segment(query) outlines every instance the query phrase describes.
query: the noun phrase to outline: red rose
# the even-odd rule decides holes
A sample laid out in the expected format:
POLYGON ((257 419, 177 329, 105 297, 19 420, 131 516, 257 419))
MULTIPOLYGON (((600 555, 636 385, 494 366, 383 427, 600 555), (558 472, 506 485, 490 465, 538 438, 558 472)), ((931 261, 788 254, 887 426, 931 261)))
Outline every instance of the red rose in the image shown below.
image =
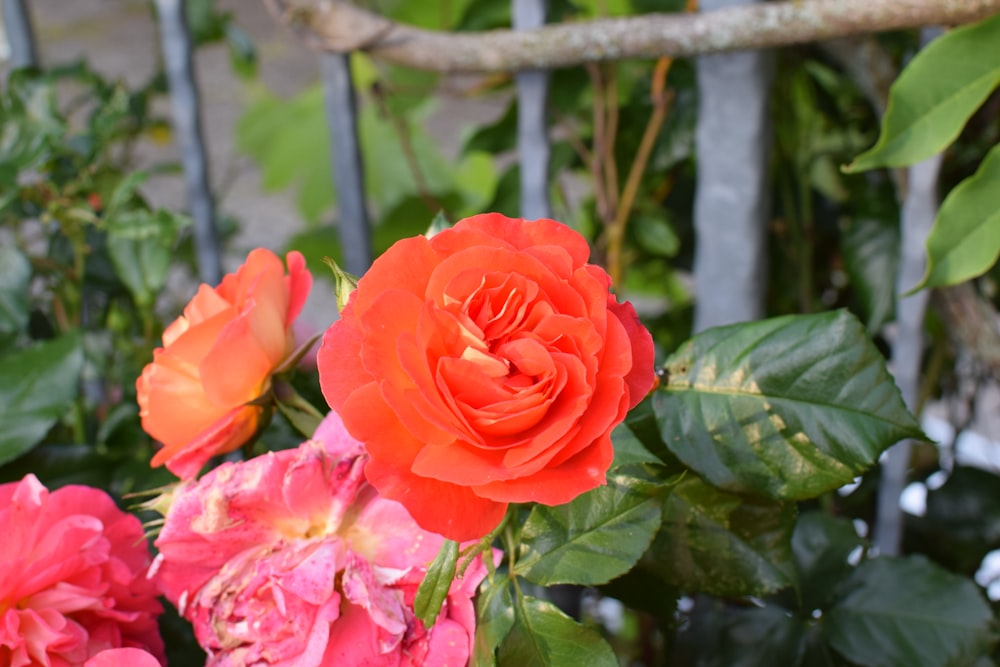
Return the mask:
POLYGON ((482 537, 498 524, 511 501, 560 505, 603 483, 614 454, 609 433, 653 386, 653 343, 629 303, 619 304, 609 292, 610 279, 604 270, 588 263, 589 249, 584 237, 554 220, 525 221, 487 213, 463 220, 435 236, 404 239, 390 248, 361 279, 338 321, 326 332, 317 358, 323 393, 353 436, 364 443, 371 457, 365 475, 383 496, 401 502, 422 527, 459 541, 482 537))

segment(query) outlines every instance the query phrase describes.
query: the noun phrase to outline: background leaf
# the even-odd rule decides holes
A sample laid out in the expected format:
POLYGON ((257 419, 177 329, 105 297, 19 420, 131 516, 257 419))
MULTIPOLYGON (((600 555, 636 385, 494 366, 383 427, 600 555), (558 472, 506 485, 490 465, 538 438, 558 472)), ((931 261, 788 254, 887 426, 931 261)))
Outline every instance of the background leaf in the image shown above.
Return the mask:
POLYGON ((554 507, 537 505, 533 508, 521 533, 521 552, 516 564, 515 573, 539 585, 566 583, 589 585, 605 583, 629 570, 646 550, 660 526, 660 500, 650 493, 650 479, 642 480, 628 473, 609 474, 608 484, 583 494, 567 504, 554 507))
POLYGON ((68 410, 77 393, 83 362, 83 356, 79 335, 68 334, 50 341, 40 342, 26 349, 4 356, 0 361, 0 464, 13 459, 29 450, 42 439, 59 418, 68 410))
POLYGON ((690 340, 665 362, 668 377, 653 397, 653 405, 666 446, 685 464, 721 489, 779 499, 812 498, 849 482, 859 472, 871 465, 882 451, 903 437, 922 437, 916 421, 907 410, 881 356, 858 321, 844 310, 816 315, 791 316, 709 329, 690 340))
POLYGON ((845 268, 853 288, 859 298, 865 318, 866 327, 869 332, 876 332, 893 317, 896 294, 896 280, 899 262, 900 234, 898 218, 890 221, 868 216, 859 216, 850 220, 842 231, 842 245, 845 268))
POLYGON ((926 274, 915 289, 953 285, 977 276, 989 270, 1000 256, 1000 143, 987 154, 976 173, 958 184, 948 195, 942 204, 927 240, 928 261, 926 274))
POLYGON ((548 667, 566 665, 585 665, 589 667, 618 667, 618 661, 612 649, 598 633, 577 623, 551 604, 528 596, 518 598, 515 607, 515 623, 500 648, 499 664, 504 666, 529 667, 548 667))
POLYGON ((791 504, 748 500, 713 488, 697 477, 691 476, 676 485, 664 504, 662 528, 653 541, 649 555, 643 563, 670 583, 690 592, 705 592, 725 596, 760 595, 777 591, 795 583, 795 574, 790 541, 795 522, 795 507, 791 504))
POLYGON ((889 101, 878 142, 845 168, 850 173, 883 166, 896 167, 909 165, 936 154, 955 140, 971 115, 1000 83, 1000 51, 995 47, 1000 41, 1000 13, 978 23, 953 29, 935 40, 918 52, 890 88, 889 101))
POLYGON ((792 538, 792 548, 798 572, 799 594, 802 609, 807 612, 824 607, 829 601, 844 577, 851 571, 852 567, 848 560, 849 555, 864 542, 857 534, 850 520, 833 517, 818 511, 801 514, 798 519, 792 538))
POLYGON ((180 230, 191 222, 189 218, 163 210, 153 212, 142 209, 137 209, 115 215, 108 223, 107 248, 116 273, 140 305, 151 305, 163 288, 173 259, 174 247, 180 230))
POLYGON ((985 654, 994 640, 992 612, 977 586, 971 581, 948 572, 921 557, 914 556, 904 559, 877 558, 863 562, 845 584, 846 593, 827 613, 824 627, 831 645, 848 659, 860 665, 886 667, 908 667, 970 664, 977 657, 985 654))
POLYGON ((797 665, 806 640, 807 626, 803 621, 778 606, 756 607, 737 606, 725 601, 700 596, 691 614, 690 625, 682 631, 670 657, 670 665, 691 665, 695 667, 788 667, 797 665))
POLYGON ((28 288, 32 272, 29 260, 11 245, 0 246, 0 350, 16 338, 25 328, 28 322, 28 288))

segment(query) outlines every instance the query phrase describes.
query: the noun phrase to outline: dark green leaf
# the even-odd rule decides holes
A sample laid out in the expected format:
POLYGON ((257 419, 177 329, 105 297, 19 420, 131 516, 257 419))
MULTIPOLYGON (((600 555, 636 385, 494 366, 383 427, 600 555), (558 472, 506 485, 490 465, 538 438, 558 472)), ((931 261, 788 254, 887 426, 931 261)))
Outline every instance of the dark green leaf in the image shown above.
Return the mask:
POLYGON ((414 602, 414 613, 424 624, 426 628, 431 628, 435 622, 455 576, 459 550, 459 546, 457 542, 450 540, 445 540, 437 555, 428 568, 423 580, 418 589, 414 602))
POLYGON ((1000 544, 1000 476, 982 469, 959 466, 953 469, 946 482, 938 488, 928 491, 924 518, 939 525, 953 539, 963 541, 981 540, 986 545, 1000 544))
POLYGON ((976 173, 958 184, 948 195, 942 204, 927 240, 927 267, 925 275, 914 289, 953 285, 980 275, 990 269, 1000 256, 1000 143, 987 154, 976 173))
POLYGON ((850 220, 842 232, 842 245, 845 267, 852 287, 860 299, 868 331, 876 332, 892 317, 894 310, 897 272, 899 259, 900 235, 898 220, 888 221, 870 217, 857 217, 850 220))
POLYGON ((907 547, 913 551, 919 551, 952 571, 971 575, 979 569, 983 559, 989 552, 1000 547, 1000 476, 981 469, 959 466, 952 470, 946 482, 940 487, 928 490, 924 515, 919 517, 907 516, 907 547))
POLYGON ((822 512, 814 511, 799 516, 792 538, 792 547, 797 567, 802 610, 807 612, 824 607, 842 580, 852 569, 848 561, 849 554, 864 543, 849 520, 832 517, 822 512))
POLYGON ((830 644, 840 653, 856 664, 875 667, 905 667, 963 665, 986 653, 993 642, 993 614, 978 587, 971 581, 948 572, 922 557, 913 556, 905 559, 876 558, 866 561, 859 566, 845 584, 845 593, 826 614, 824 626, 830 644))
POLYGON ((875 462, 882 451, 901 438, 923 436, 915 419, 909 414, 881 356, 858 321, 844 310, 814 315, 791 316, 710 329, 693 338, 666 361, 667 378, 652 399, 665 444, 681 461, 721 489, 779 499, 812 498, 846 483, 875 462))
POLYGON ((525 596, 518 599, 515 608, 515 622, 499 650, 499 666, 504 667, 555 667, 575 665, 585 665, 589 667, 618 667, 618 661, 612 649, 598 633, 577 623, 551 604, 534 598, 525 596))
POLYGON ((693 667, 750 667, 758 665, 762 667, 796 667, 808 630, 804 622, 777 606, 758 607, 749 605, 747 601, 724 600, 705 595, 698 595, 693 598, 694 605, 685 609, 684 618, 670 646, 665 665, 683 665, 693 667))
POLYGON ((884 166, 897 167, 912 164, 939 152, 956 139, 967 120, 1000 83, 1000 53, 994 46, 1000 42, 1000 14, 977 23, 957 28, 936 39, 918 53, 892 85, 880 136, 875 146, 856 158, 846 169, 853 172, 884 166))
POLYGON ((619 600, 629 608, 647 612, 661 624, 669 624, 673 622, 677 606, 679 592, 676 587, 668 584, 661 578, 641 563, 621 576, 599 587, 600 593, 619 600))
POLYGON ((83 355, 79 335, 69 334, 53 340, 38 343, 26 349, 4 356, 0 361, 0 464, 13 459, 28 451, 41 440, 58 419, 66 413, 77 394, 83 363, 83 355))
POLYGON ((797 665, 804 648, 807 626, 802 620, 791 615, 788 611, 776 606, 758 607, 736 607, 725 602, 701 597, 691 617, 691 626, 685 630, 679 650, 694 655, 674 655, 671 664, 689 664, 689 659, 698 667, 788 667, 797 665))
POLYGON ((795 575, 790 541, 795 521, 795 506, 789 503, 764 502, 742 498, 713 488, 697 477, 690 476, 675 485, 664 504, 662 528, 653 541, 649 555, 643 562, 670 583, 688 591, 730 596, 759 595, 775 592, 794 583, 795 575))
POLYGON ((494 667, 496 663, 496 649, 509 633, 514 624, 514 607, 510 579, 503 575, 497 575, 491 583, 488 579, 482 586, 476 604, 476 626, 473 651, 471 659, 471 667, 494 667))
POLYGON ((555 507, 535 505, 521 533, 521 548, 515 572, 533 582, 542 585, 565 583, 593 585, 607 582, 629 570, 647 549, 661 522, 660 500, 653 496, 655 490, 649 480, 623 473, 609 475, 608 484, 583 494, 567 504, 555 507))
POLYGON ((28 322, 28 288, 32 272, 30 263, 27 258, 11 245, 0 246, 0 349, 23 332, 28 322))

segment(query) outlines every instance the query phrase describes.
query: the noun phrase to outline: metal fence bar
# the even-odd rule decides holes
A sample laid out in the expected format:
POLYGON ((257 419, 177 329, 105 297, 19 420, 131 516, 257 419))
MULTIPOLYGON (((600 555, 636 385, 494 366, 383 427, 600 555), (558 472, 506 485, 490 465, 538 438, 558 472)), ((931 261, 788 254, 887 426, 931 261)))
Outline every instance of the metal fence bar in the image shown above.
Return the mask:
POLYGON ((212 284, 218 283, 222 276, 221 247, 216 225, 215 210, 209 182, 208 161, 201 123, 199 97, 192 59, 193 44, 187 26, 184 0, 154 0, 158 15, 162 52, 167 75, 174 118, 174 129, 187 182, 190 212, 194 220, 194 242, 200 280, 212 284))
MULTIPOLYGON (((896 283, 895 318, 897 329, 892 345, 890 368, 908 409, 918 416, 919 393, 923 376, 921 372, 925 344, 924 323, 930 292, 925 289, 909 296, 902 296, 921 280, 926 268, 926 243, 939 209, 938 184, 944 153, 939 153, 907 168, 905 193, 899 193, 901 204, 900 226, 901 234, 900 262, 896 283)), ((887 450, 882 460, 873 538, 873 546, 881 556, 898 556, 902 553, 904 526, 904 512, 899 501, 908 482, 913 441, 903 440, 887 450)), ((924 48, 944 31, 938 27, 927 27, 921 30, 921 41, 924 48)))
MULTIPOLYGON (((697 173, 694 212, 696 237, 695 262, 695 305, 694 328, 696 332, 715 326, 757 319, 763 316, 767 269, 767 225, 770 215, 770 189, 768 164, 771 142, 769 91, 773 70, 772 54, 762 51, 702 55, 697 62, 699 108, 696 135, 697 173)), ((756 0, 701 0, 699 8, 706 12, 733 5, 748 4, 756 0)))
POLYGON ((11 68, 19 68, 39 65, 39 61, 30 14, 24 0, 2 0, 2 9, 3 23, 10 49, 11 68))
MULTIPOLYGON (((517 143, 520 165, 521 216, 527 219, 550 218, 552 214, 549 196, 549 167, 551 148, 548 136, 546 112, 550 76, 548 70, 527 70, 516 74, 516 85, 518 105, 517 124, 517 143)), ((512 0, 513 25, 514 29, 531 29, 544 25, 547 11, 547 0, 512 0)))
POLYGON ((324 53, 320 57, 325 105, 331 143, 330 148, 334 179, 337 187, 339 219, 338 228, 343 251, 344 269, 355 275, 362 275, 372 262, 370 223, 366 206, 363 163, 358 135, 356 97, 350 70, 350 54, 324 53))

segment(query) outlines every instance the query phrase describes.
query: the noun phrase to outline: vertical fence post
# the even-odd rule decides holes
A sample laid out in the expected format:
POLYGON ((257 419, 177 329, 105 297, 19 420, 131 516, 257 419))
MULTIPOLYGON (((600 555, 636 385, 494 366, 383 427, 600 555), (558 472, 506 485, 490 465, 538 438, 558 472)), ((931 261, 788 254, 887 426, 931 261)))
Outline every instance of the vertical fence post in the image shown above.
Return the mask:
POLYGON ((24 0, 2 0, 2 14, 4 27, 10 48, 10 55, 11 65, 13 69, 38 65, 39 62, 30 14, 24 0))
MULTIPOLYGON (((516 73, 517 103, 517 142, 520 166, 521 217, 528 219, 551 218, 548 170, 551 150, 548 136, 546 114, 549 85, 549 72, 545 70, 529 70, 516 73)), ((513 25, 514 29, 529 29, 544 25, 547 11, 547 0, 512 0, 513 25)))
MULTIPOLYGON (((699 105, 696 135, 697 175, 694 211, 696 237, 695 260, 695 330, 700 331, 713 326, 758 319, 763 315, 767 273, 766 228, 770 213, 769 157, 771 138, 769 91, 773 68, 770 54, 762 51, 702 55, 697 62, 699 105)), ((701 0, 700 9, 705 12, 755 0, 701 0)))
MULTIPOLYGON (((920 281, 926 268, 926 241, 935 220, 939 206, 937 187, 943 156, 939 153, 908 168, 905 193, 899 193, 901 204, 900 224, 901 238, 900 263, 896 284, 895 318, 897 331, 892 347, 891 368, 895 381, 908 408, 916 414, 920 385, 924 343, 924 322, 930 291, 925 289, 907 297, 901 296, 920 281)), ((903 440, 887 450, 882 463, 872 544, 880 555, 897 556, 901 554, 904 516, 899 500, 907 484, 913 441, 903 440)), ((943 32, 940 28, 931 27, 921 30, 921 42, 924 47, 943 32)))
POLYGON ((320 57, 325 105, 331 143, 330 148, 334 179, 337 187, 339 216, 338 228, 342 246, 345 270, 355 275, 363 275, 372 261, 371 234, 365 198, 363 163, 358 135, 356 97, 350 70, 350 54, 323 53, 320 57))
POLYGON ((200 280, 215 285, 222 277, 221 250, 216 225, 214 205, 209 184, 208 161, 201 124, 199 94, 194 72, 192 58, 193 44, 187 27, 184 0, 154 0, 159 19, 161 47, 168 80, 174 119, 174 130, 179 148, 187 183, 190 210, 194 221, 194 241, 200 280))

